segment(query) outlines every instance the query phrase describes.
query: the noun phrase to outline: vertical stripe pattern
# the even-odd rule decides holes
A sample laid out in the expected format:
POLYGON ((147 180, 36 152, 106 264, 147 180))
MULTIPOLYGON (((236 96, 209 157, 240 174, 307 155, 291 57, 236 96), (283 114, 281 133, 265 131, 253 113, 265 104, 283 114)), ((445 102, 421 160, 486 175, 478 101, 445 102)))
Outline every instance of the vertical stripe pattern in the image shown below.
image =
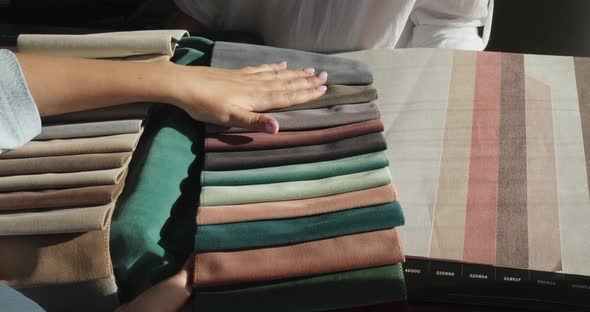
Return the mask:
POLYGON ((433 218, 433 225, 430 256, 434 258, 457 260, 461 260, 463 256, 464 233, 468 170, 470 153, 474 90, 475 83, 476 53, 468 51, 457 51, 454 52, 445 129, 438 186, 433 218))

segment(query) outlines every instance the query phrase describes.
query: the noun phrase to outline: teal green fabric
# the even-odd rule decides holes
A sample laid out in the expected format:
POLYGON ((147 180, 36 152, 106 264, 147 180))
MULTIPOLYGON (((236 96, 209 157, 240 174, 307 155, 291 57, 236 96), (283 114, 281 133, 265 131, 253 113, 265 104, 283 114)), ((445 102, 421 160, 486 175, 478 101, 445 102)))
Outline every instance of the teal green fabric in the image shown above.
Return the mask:
POLYGON ((292 280, 283 281, 275 283, 244 286, 237 288, 196 289, 193 302, 194 310, 203 312, 212 311, 218 312, 231 311, 255 311, 259 312, 296 311, 321 311, 371 305, 390 302, 397 302, 406 300, 406 291, 401 264, 391 265, 292 280))
POLYGON ((391 177, 387 168, 373 170, 357 173, 314 180, 275 183, 239 186, 206 186, 202 188, 200 202, 201 206, 227 205, 287 200, 309 198, 325 196, 355 191, 387 185, 391 182, 391 177))
POLYGON ((201 184, 204 186, 233 186, 274 183, 294 181, 312 180, 373 170, 387 167, 389 163, 385 152, 371 153, 329 161, 272 167, 253 169, 226 171, 203 171, 201 175, 201 184))
POLYGON ((324 239, 346 235, 387 229, 403 225, 404 217, 398 201, 387 204, 358 208, 306 217, 286 219, 243 222, 225 224, 205 225, 199 225, 195 240, 195 252, 201 252, 239 250, 286 245, 324 239))

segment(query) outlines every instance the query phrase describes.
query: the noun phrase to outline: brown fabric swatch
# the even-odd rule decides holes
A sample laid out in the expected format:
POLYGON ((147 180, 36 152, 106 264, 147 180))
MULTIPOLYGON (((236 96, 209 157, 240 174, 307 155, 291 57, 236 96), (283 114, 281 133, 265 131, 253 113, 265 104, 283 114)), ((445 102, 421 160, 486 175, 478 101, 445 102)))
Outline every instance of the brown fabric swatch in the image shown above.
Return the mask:
POLYGON ((363 135, 382 132, 384 127, 381 121, 377 119, 347 125, 317 130, 308 131, 280 132, 276 134, 256 133, 222 134, 212 135, 205 139, 205 150, 217 152, 224 151, 235 151, 258 150, 284 148, 291 147, 311 145, 323 144, 363 135))
POLYGON ((144 118, 148 116, 153 104, 149 103, 134 103, 132 104, 122 105, 84 111, 44 117, 42 119, 43 124, 74 122, 88 122, 110 120, 144 118))
POLYGON ((336 105, 349 104, 364 103, 376 100, 378 97, 377 90, 370 85, 329 85, 324 95, 318 99, 308 102, 304 104, 291 106, 287 108, 276 110, 274 111, 288 111, 320 108, 332 106, 336 105))
POLYGON ((125 152, 129 152, 133 151, 141 135, 141 130, 139 133, 125 134, 101 137, 74 139, 59 140, 39 141, 32 141, 26 144, 22 147, 5 153, 0 155, 0 159, 26 158, 33 157, 56 156, 85 154, 106 153, 125 152))
POLYGON ((28 209, 53 208, 62 208, 80 206, 92 206, 101 205, 109 203, 118 197, 122 190, 124 185, 125 175, 118 184, 110 185, 84 187, 58 190, 32 191, 28 191, 4 193, 0 193, 0 211, 28 209))
POLYGON ((110 277, 112 273, 109 251, 109 229, 104 230, 73 234, 31 235, 15 236, 0 236, 0 281, 14 287, 32 286, 86 281, 110 277))
POLYGON ((378 205, 399 200, 394 186, 390 184, 385 186, 328 196, 307 199, 249 204, 218 206, 202 206, 197 208, 197 224, 201 225, 210 224, 218 224, 250 221, 299 217, 326 213, 362 207, 378 205))
POLYGON ((8 159, 0 160, 0 176, 23 175, 49 173, 61 173, 87 171, 110 169, 122 167, 128 164, 131 157, 132 153, 128 152, 123 152, 119 153, 84 154, 78 155, 28 158, 8 159))
POLYGON ((351 270, 398 263, 403 262, 404 258, 396 228, 386 230, 370 232, 273 248, 265 248, 232 252, 216 252, 197 254, 195 262, 194 286, 200 288, 235 284, 267 281, 351 270))
POLYGON ((126 167, 102 170, 65 173, 54 173, 27 175, 23 175, 0 177, 0 192, 6 192, 26 190, 35 190, 58 189, 115 184, 120 181, 124 174, 126 167))

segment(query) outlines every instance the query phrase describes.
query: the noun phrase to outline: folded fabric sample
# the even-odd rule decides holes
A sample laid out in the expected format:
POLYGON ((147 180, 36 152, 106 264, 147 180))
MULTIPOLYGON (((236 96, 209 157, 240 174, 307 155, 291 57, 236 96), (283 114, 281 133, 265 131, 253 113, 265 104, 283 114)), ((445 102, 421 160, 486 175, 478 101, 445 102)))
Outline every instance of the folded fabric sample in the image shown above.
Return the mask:
POLYGON ((381 205, 345 210, 318 215, 287 219, 243 222, 226 224, 210 225, 198 225, 195 237, 195 252, 203 252, 238 250, 277 246, 324 239, 346 235, 381 230, 400 226, 404 224, 403 214, 399 203, 395 202, 381 205))
POLYGON ((275 110, 277 112, 315 109, 329 107, 337 105, 363 103, 370 102, 376 100, 378 96, 376 89, 371 86, 332 85, 329 85, 326 92, 320 98, 303 104, 295 105, 286 108, 275 110))
POLYGON ((328 143, 359 136, 382 132, 384 128, 380 120, 376 119, 352 124, 318 130, 287 132, 280 132, 276 134, 258 133, 213 134, 205 139, 205 149, 210 152, 255 150, 274 149, 322 144, 328 143))
MULTIPOLYGON (((367 103, 339 105, 324 108, 274 112, 269 112, 265 114, 271 116, 277 120, 280 127, 280 131, 295 131, 321 129, 355 123, 375 119, 379 119, 380 115, 377 102, 369 102, 367 103)), ((206 128, 208 133, 236 133, 253 132, 248 129, 234 127, 229 128, 208 124, 206 128)))
POLYGON ((50 116, 42 117, 43 124, 77 122, 89 122, 128 119, 144 119, 148 116, 153 104, 149 103, 130 103, 132 104, 121 105, 109 107, 76 112, 50 116))
POLYGON ((405 260, 400 246, 396 228, 386 230, 363 233, 279 247, 255 249, 242 251, 224 252, 197 253, 195 263, 194 284, 196 288, 268 281, 344 271, 399 263, 405 260))
POLYGON ((88 138, 70 139, 63 140, 59 139, 46 141, 32 141, 19 148, 0 155, 0 159, 21 158, 70 155, 104 153, 127 152, 133 151, 141 135, 141 131, 140 133, 124 134, 109 136, 88 138))
POLYGON ((363 190, 321 197, 305 199, 249 204, 218 206, 204 206, 198 207, 197 214, 197 224, 201 225, 210 224, 217 224, 263 220, 268 220, 300 217, 314 215, 383 204, 399 200, 393 184, 379 187, 363 190))
POLYGON ((289 68, 294 69, 313 67, 317 72, 328 71, 328 84, 368 85, 374 81, 369 67, 365 62, 322 54, 265 46, 217 41, 214 46, 211 61, 211 67, 234 69, 268 63, 278 63, 283 61, 287 62, 289 68))
POLYGON ((45 211, 27 212, 18 212, 0 213, 0 235, 16 235, 74 233, 86 232, 97 230, 103 230, 107 228, 112 213, 114 208, 114 202, 100 206, 49 210, 45 211))
POLYGON ((211 152, 205 154, 204 166, 203 170, 216 171, 248 169, 316 162, 331 160, 375 152, 386 150, 386 144, 383 135, 378 133, 356 137, 326 144, 309 146, 287 148, 270 150, 256 151, 222 152, 211 152))
POLYGON ((118 168, 127 165, 131 157, 132 153, 128 152, 122 152, 119 153, 83 154, 77 155, 42 157, 28 158, 6 159, 0 160, 0 177, 5 176, 51 173, 60 173, 90 171, 118 168))
POLYGON ((41 132, 34 140, 45 140, 56 139, 77 138, 103 136, 130 133, 136 133, 140 131, 142 127, 143 120, 139 119, 133 119, 129 120, 120 120, 96 122, 84 123, 73 123, 63 124, 47 125, 43 126, 41 132))
POLYGON ((240 311, 240 310, 273 312, 278 311, 318 311, 360 306, 390 302, 404 301, 406 297, 406 291, 401 264, 384 266, 290 280, 266 284, 259 284, 237 287, 227 287, 211 289, 196 289, 193 303, 196 311, 240 311))
POLYGON ((74 312, 82 311, 95 312, 112 312, 119 306, 119 302, 117 294, 117 286, 115 282, 115 277, 111 277, 87 281, 61 284, 51 284, 34 287, 18 287, 17 290, 30 299, 36 302, 47 311, 74 312))
POLYGON ((4 193, 0 193, 0 211, 7 210, 33 209, 50 208, 61 208, 81 206, 91 206, 107 204, 116 199, 121 192, 124 184, 124 177, 118 184, 86 187, 56 190, 34 191, 25 191, 4 193))
POLYGON ((374 153, 364 154, 335 160, 312 163, 281 166, 253 169, 224 171, 202 171, 201 176, 201 186, 230 186, 262 184, 295 181, 312 180, 367 171, 387 167, 389 163, 385 152, 376 152, 374 153))
POLYGON ((318 197, 331 195, 377 187, 389 184, 391 181, 391 177, 387 168, 373 170, 345 175, 313 180, 237 186, 206 186, 201 189, 200 200, 200 206, 208 206, 238 204, 276 201, 318 197))
POLYGON ((115 32, 107 33, 100 33, 84 35, 49 35, 27 34, 18 36, 17 41, 17 45, 20 52, 72 57, 91 58, 111 58, 124 57, 138 55, 166 55, 168 58, 172 56, 177 43, 182 37, 188 36, 188 32, 184 30, 150 30, 146 31, 115 32))
POLYGON ((28 175, 23 175, 0 177, 0 192, 5 192, 27 190, 41 190, 73 188, 79 187, 105 185, 117 184, 122 179, 127 168, 121 167, 119 168, 93 171, 89 171, 65 173, 52 173, 28 175))
POLYGON ((0 236, 0 282, 17 287, 76 282, 107 278, 112 276, 108 246, 108 239, 109 231, 107 230, 93 231, 82 233, 41 235, 5 236, 0 236))

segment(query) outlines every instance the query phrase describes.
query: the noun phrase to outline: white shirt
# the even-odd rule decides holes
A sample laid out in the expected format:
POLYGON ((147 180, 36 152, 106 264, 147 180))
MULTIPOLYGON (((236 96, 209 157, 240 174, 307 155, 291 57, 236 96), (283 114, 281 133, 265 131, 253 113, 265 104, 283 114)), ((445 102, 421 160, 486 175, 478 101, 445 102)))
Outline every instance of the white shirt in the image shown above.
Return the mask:
POLYGON ((404 48, 429 47, 474 50, 484 50, 491 27, 493 0, 289 0, 175 0, 176 4, 183 12, 192 17, 210 29, 252 32, 258 34, 267 45, 317 52, 339 52, 378 48, 404 48), (479 37, 476 29, 484 25, 484 38, 479 37))

